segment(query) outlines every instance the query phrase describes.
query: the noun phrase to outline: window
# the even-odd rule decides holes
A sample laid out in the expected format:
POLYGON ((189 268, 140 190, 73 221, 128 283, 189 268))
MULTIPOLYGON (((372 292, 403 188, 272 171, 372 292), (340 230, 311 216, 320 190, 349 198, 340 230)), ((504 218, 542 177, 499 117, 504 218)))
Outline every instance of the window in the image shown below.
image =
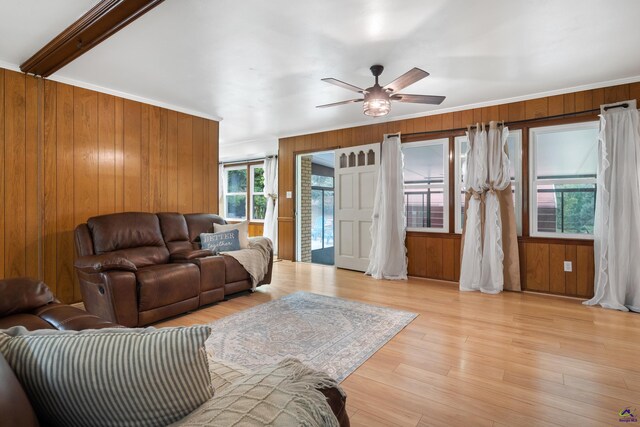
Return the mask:
POLYGON ((531 184, 530 199, 531 236, 552 237, 591 238, 593 234, 596 192, 598 129, 598 122, 582 123, 530 129, 531 184))
POLYGON ((266 204, 267 200, 264 191, 264 168, 260 165, 252 165, 250 168, 252 181, 251 190, 251 221, 262 221, 265 219, 266 209, 266 204))
POLYGON ((246 165, 230 166, 225 168, 226 189, 225 200, 225 218, 232 220, 247 220, 247 212, 250 213, 249 217, 251 221, 263 221, 266 213, 266 196, 264 192, 264 170, 262 164, 255 164, 253 165, 246 165))
POLYGON ((448 232, 448 149, 449 139, 432 140, 401 144, 404 157, 404 188, 406 212, 407 229, 411 231, 423 231, 448 232))
MULTIPOLYGON (((515 211, 517 234, 522 236, 522 193, 521 150, 522 130, 511 130, 507 139, 507 151, 510 161, 510 172, 511 182, 515 211)), ((468 148, 468 141, 467 136, 461 136, 455 138, 455 200, 455 233, 462 233, 464 221, 465 199, 465 190, 463 187, 463 178, 462 171, 463 165, 466 160, 465 155, 468 148)))
POLYGON ((246 166, 238 166, 234 167, 230 167, 225 169, 225 176, 227 181, 225 199, 225 217, 229 219, 235 219, 242 220, 246 219, 247 185, 247 170, 246 166))

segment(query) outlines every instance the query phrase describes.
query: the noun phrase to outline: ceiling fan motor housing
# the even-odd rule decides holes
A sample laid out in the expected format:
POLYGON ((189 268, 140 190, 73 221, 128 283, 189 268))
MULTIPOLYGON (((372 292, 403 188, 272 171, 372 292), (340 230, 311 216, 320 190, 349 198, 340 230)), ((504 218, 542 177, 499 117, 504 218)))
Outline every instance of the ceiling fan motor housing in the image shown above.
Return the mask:
POLYGON ((382 73, 384 69, 385 68, 381 65, 374 65, 370 67, 370 69, 372 73, 376 78, 379 77, 382 73))

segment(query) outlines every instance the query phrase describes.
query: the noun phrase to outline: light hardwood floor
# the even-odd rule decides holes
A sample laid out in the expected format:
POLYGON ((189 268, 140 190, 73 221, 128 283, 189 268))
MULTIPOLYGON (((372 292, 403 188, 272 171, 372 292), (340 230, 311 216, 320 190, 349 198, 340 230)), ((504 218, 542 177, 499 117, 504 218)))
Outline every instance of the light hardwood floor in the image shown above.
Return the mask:
POLYGON ((358 273, 325 266, 281 261, 274 265, 273 284, 259 288, 255 294, 246 294, 162 323, 156 326, 172 326, 205 323, 299 290, 334 296, 416 312, 418 317, 342 383, 348 395, 347 406, 353 426, 507 426, 562 425, 569 426, 620 425, 618 411, 628 406, 640 409, 640 315, 583 306, 579 300, 523 293, 507 292, 494 296, 477 293, 459 293, 456 284, 424 279, 411 279, 405 282, 377 281, 358 273))

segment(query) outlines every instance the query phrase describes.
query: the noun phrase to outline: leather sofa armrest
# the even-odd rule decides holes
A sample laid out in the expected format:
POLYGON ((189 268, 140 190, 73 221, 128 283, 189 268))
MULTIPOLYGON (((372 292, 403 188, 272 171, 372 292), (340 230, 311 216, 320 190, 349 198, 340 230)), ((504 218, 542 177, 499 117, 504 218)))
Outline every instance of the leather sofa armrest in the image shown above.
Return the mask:
POLYGON ((272 249, 270 253, 268 269, 267 273, 260 283, 258 283, 258 287, 264 284, 270 284, 272 279, 273 266, 274 260, 274 254, 272 249))
POLYGON ((137 271, 137 267, 129 260, 121 256, 110 254, 103 254, 99 255, 94 255, 82 256, 76 259, 74 265, 76 269, 84 273, 92 274, 93 273, 100 273, 110 271, 126 271, 133 272, 137 271))
POLYGON ((88 312, 101 318, 126 327, 138 327, 138 309, 137 280, 134 272, 126 271, 111 271, 100 273, 86 273, 77 269, 84 306, 88 312))
POLYGON ((215 254, 211 250, 203 249, 179 252, 171 254, 171 261, 186 261, 212 256, 215 254))

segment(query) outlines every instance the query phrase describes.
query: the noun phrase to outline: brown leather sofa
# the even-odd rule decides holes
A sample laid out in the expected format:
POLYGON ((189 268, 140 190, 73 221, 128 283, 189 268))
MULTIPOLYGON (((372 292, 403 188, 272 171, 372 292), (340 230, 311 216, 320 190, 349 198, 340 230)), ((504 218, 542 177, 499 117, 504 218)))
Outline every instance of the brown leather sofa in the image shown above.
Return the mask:
MULTIPOLYGON (((215 256, 209 251, 200 249, 199 234, 213 232, 213 223, 226 224, 223 218, 213 214, 146 213, 129 212, 93 217, 75 229, 75 244, 78 257, 75 263, 75 268, 79 278, 85 308, 91 313, 127 327, 142 326, 201 307, 224 299, 226 295, 252 289, 252 283, 249 274, 234 258, 223 256, 215 256)), ((270 283, 273 258, 271 254, 268 274, 258 285, 270 283)))
MULTIPOLYGON (((43 329, 76 330, 120 327, 121 326, 107 321, 78 308, 58 302, 46 284, 41 281, 27 278, 0 279, 0 330, 16 326, 23 326, 30 330, 43 329)), ((0 353, 0 426, 36 427, 40 425, 47 425, 46 420, 39 420, 26 393, 8 363, 0 353)), ((346 408, 346 398, 335 388, 321 389, 338 420, 341 427, 348 427, 350 424, 346 408)))

